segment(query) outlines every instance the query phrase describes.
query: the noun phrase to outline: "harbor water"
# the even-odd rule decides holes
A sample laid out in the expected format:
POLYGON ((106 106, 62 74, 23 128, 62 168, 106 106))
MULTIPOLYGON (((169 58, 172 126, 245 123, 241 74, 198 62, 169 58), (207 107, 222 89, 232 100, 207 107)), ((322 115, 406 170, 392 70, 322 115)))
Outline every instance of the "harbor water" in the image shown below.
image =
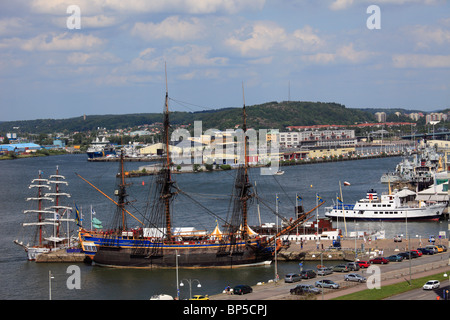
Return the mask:
MULTIPOLYGON (((112 269, 79 263, 81 279, 79 289, 69 289, 67 284, 72 273, 68 273, 69 263, 42 263, 28 262, 24 250, 13 243, 25 231, 21 225, 25 218, 23 211, 31 208, 25 199, 32 195, 27 185, 37 176, 40 169, 46 177, 55 173, 56 166, 69 184, 65 189, 71 194, 70 205, 78 207, 83 213, 83 225, 89 228, 92 206, 96 218, 102 221, 105 228, 111 223, 115 205, 78 177, 76 173, 88 180, 108 195, 113 196, 119 163, 115 162, 87 162, 87 155, 65 155, 20 159, 0 162, 0 265, 0 299, 21 300, 49 299, 49 286, 54 300, 75 300, 120 299, 127 300, 148 299, 154 295, 163 293, 176 296, 177 285, 175 269, 146 270, 112 269), (49 280, 49 270, 54 278, 49 280)), ((262 176, 257 168, 250 170, 250 178, 255 181, 259 200, 255 198, 250 210, 249 225, 276 222, 275 201, 277 194, 279 199, 279 213, 288 218, 293 217, 297 194, 300 198, 306 211, 315 206, 317 193, 327 203, 318 210, 319 217, 324 217, 324 207, 332 205, 339 193, 339 182, 350 181, 350 186, 342 186, 344 203, 352 203, 364 197, 368 189, 375 189, 380 194, 389 188, 379 182, 383 173, 394 170, 401 157, 386 158, 283 167, 284 175, 276 176, 262 176)), ((217 223, 223 228, 219 218, 225 219, 231 210, 230 195, 232 191, 235 170, 211 172, 175 174, 174 178, 179 188, 189 195, 179 193, 176 197, 173 208, 173 226, 194 227, 199 230, 212 231, 217 223)), ((180 298, 189 298, 189 281, 192 285, 192 294, 217 294, 229 285, 246 284, 253 285, 273 279, 275 268, 273 264, 269 266, 231 269, 179 269, 179 281, 185 283, 180 289, 180 298)), ((127 191, 135 212, 143 212, 148 200, 152 176, 131 178, 127 191)), ((401 222, 360 221, 347 223, 347 230, 372 232, 384 230, 387 238, 398 234, 405 234, 405 224, 401 222)), ((448 221, 408 222, 408 232, 411 237, 426 238, 448 229, 448 221)), ((278 262, 278 272, 280 277, 289 272, 299 272, 299 262, 278 262)), ((130 162, 125 164, 129 170, 137 169, 142 163, 130 162)), ((315 267, 316 263, 307 261, 302 268, 315 267)), ((128 227, 138 226, 130 218, 128 227)), ((326 265, 336 264, 327 261, 326 265)))

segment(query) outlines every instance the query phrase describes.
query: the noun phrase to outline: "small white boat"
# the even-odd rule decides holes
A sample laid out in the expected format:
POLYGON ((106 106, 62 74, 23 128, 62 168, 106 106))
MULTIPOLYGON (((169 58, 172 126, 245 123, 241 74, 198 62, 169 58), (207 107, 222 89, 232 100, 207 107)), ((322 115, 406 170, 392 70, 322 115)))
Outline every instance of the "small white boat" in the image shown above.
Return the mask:
POLYGON ((284 171, 280 171, 280 170, 276 172, 275 175, 283 175, 284 173, 284 171))
POLYGON ((159 295, 155 295, 150 298, 150 300, 173 300, 175 299, 171 296, 166 294, 161 294, 159 295))

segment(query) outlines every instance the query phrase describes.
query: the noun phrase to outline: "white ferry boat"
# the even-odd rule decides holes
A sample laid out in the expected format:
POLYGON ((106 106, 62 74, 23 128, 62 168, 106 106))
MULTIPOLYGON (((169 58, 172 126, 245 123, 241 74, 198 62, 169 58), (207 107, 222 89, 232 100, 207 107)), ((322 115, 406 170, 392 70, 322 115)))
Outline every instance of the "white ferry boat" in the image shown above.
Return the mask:
POLYGON ((326 217, 343 219, 380 220, 439 220, 443 212, 447 205, 446 203, 429 203, 416 200, 416 193, 405 188, 401 191, 390 194, 383 195, 379 198, 377 192, 372 189, 367 192, 366 198, 359 200, 353 205, 339 203, 328 210, 325 214, 326 217))

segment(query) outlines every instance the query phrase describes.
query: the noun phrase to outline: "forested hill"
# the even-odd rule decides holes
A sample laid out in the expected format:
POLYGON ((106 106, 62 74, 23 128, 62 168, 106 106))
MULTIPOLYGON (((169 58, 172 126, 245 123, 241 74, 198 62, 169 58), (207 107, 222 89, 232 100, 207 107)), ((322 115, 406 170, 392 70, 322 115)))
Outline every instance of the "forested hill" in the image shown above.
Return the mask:
MULTIPOLYGON (((372 112, 355 109, 349 109, 342 105, 335 103, 309 102, 270 102, 259 105, 246 106, 248 128, 260 129, 276 129, 283 130, 288 126, 298 126, 322 124, 350 124, 376 121, 372 112)), ((140 114, 108 115, 87 115, 85 120, 83 116, 66 119, 45 119, 21 121, 0 122, 0 132, 10 132, 15 127, 19 127, 19 132, 38 133, 70 132, 95 130, 99 127, 109 129, 117 129, 135 127, 141 125, 162 122, 162 113, 144 113, 140 114)), ((194 121, 202 121, 203 130, 211 128, 223 130, 228 129, 234 129, 236 125, 242 125, 242 108, 229 108, 196 112, 174 112, 170 114, 171 125, 193 124, 194 121)))

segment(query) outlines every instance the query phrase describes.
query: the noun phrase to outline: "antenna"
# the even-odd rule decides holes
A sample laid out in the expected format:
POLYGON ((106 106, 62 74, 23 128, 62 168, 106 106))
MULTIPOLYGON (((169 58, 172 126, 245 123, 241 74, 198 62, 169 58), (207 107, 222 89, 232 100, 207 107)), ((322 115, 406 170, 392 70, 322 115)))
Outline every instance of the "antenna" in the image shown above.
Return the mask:
POLYGON ((243 99, 243 103, 245 109, 245 99, 244 86, 244 82, 242 82, 242 87, 243 99))

